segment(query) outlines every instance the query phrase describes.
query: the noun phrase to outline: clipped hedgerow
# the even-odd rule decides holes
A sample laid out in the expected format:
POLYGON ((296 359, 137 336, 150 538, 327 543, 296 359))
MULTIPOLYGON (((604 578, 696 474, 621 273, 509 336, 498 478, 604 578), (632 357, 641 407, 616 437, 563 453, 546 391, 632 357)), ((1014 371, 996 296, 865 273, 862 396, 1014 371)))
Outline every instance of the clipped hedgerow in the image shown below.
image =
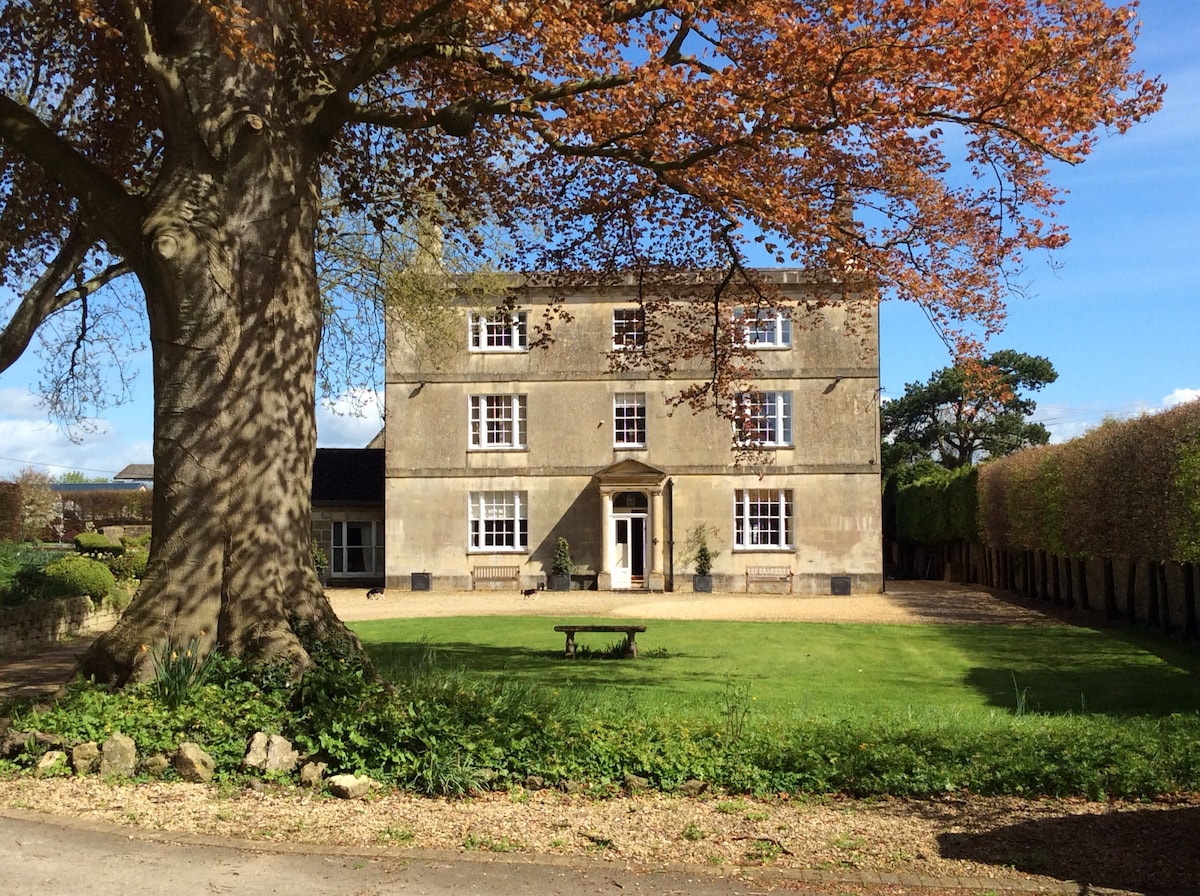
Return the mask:
POLYGON ((954 470, 936 469, 913 482, 899 484, 896 496, 896 514, 897 534, 902 539, 927 543, 960 539, 973 541, 979 537, 977 471, 972 467, 964 467, 954 470))
POLYGON ((90 556, 100 559, 108 556, 119 555, 125 551, 124 546, 112 542, 104 535, 94 532, 82 532, 73 539, 76 551, 85 556, 90 556))
POLYGON ((6 481, 0 481, 0 541, 12 541, 19 538, 22 503, 21 488, 17 483, 6 481))
POLYGON ((1033 448, 983 464, 979 471, 980 520, 984 541, 992 546, 1042 550, 1069 556, 1132 556, 1164 561, 1200 562, 1200 400, 1172 409, 1126 421, 1106 423, 1079 438, 1063 444, 1033 448))
POLYGON ((100 601, 116 588, 116 580, 112 573, 104 563, 78 555, 69 555, 53 562, 46 566, 44 574, 48 592, 53 596, 87 595, 95 601, 100 601))
POLYGON ((148 561, 148 551, 143 548, 126 548, 123 554, 110 557, 104 561, 106 565, 118 580, 138 580, 143 579, 148 561))

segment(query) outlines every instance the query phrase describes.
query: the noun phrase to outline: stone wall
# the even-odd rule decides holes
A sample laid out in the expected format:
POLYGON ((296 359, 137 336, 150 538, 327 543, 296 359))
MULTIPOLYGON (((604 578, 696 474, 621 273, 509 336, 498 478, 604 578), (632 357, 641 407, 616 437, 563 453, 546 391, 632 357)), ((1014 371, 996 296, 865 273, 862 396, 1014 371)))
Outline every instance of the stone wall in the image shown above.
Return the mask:
POLYGON ((120 613, 108 606, 96 607, 88 596, 41 601, 0 609, 0 658, 10 655, 25 653, 43 647, 50 646, 78 635, 105 630, 114 624, 120 613))

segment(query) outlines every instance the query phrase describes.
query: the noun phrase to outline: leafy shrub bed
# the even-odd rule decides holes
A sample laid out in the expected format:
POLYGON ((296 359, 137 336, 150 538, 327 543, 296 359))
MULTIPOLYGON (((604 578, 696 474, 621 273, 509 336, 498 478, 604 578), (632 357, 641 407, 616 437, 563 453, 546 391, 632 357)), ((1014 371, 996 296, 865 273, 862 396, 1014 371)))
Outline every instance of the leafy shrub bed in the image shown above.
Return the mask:
POLYGON ((97 602, 118 597, 117 583, 135 583, 144 576, 148 558, 144 539, 129 539, 120 545, 112 544, 103 536, 92 533, 82 533, 75 542, 78 553, 66 553, 13 542, 0 542, 0 606, 11 606, 60 597, 87 595, 97 602))
MULTIPOLYGON (((955 791, 999 794, 1139 798, 1200 789, 1200 718, 1194 715, 1119 720, 1097 715, 1053 716, 997 714, 984 720, 937 713, 888 716, 865 712, 850 719, 797 718, 753 723, 724 711, 709 718, 643 718, 615 715, 595 716, 573 710, 561 694, 503 681, 475 679, 421 662, 394 688, 377 680, 354 652, 327 645, 315 649, 316 664, 297 685, 270 671, 250 676, 235 663, 216 657, 208 674, 170 708, 154 682, 115 693, 81 683, 48 712, 15 712, 12 730, 35 729, 63 737, 69 744, 104 739, 117 730, 133 738, 143 754, 172 751, 183 740, 195 740, 216 759, 219 777, 236 780, 249 738, 258 730, 285 735, 310 756, 330 762, 330 772, 366 773, 383 782, 419 792, 456 795, 483 788, 503 789, 536 775, 550 785, 573 782, 601 794, 616 790, 631 773, 668 792, 694 778, 735 793, 834 793, 923 797, 955 791)), ((33 766, 36 748, 3 765, 12 771, 33 766)))
POLYGON ((62 552, 4 540, 0 545, 0 605, 17 605, 42 597, 44 582, 43 571, 48 564, 63 556, 62 552))

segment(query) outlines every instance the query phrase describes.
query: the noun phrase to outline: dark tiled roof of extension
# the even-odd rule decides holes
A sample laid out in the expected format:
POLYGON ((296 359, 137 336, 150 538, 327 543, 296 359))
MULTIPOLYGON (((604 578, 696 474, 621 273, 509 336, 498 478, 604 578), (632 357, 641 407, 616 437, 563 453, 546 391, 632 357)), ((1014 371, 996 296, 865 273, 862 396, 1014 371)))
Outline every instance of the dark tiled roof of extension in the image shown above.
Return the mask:
POLYGON ((312 500, 314 504, 384 504, 385 450, 369 448, 318 448, 315 457, 312 486, 312 500))

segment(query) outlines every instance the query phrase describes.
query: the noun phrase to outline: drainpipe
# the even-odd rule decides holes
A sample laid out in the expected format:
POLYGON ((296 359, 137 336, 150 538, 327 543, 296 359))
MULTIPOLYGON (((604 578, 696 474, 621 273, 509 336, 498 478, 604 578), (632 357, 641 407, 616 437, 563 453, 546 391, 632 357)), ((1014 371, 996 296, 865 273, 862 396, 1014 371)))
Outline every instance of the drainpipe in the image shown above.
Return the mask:
POLYGON ((674 549, 675 545, 674 530, 673 495, 673 479, 668 478, 664 489, 665 517, 666 561, 667 569, 664 571, 667 577, 666 586, 667 591, 674 591, 674 549))

